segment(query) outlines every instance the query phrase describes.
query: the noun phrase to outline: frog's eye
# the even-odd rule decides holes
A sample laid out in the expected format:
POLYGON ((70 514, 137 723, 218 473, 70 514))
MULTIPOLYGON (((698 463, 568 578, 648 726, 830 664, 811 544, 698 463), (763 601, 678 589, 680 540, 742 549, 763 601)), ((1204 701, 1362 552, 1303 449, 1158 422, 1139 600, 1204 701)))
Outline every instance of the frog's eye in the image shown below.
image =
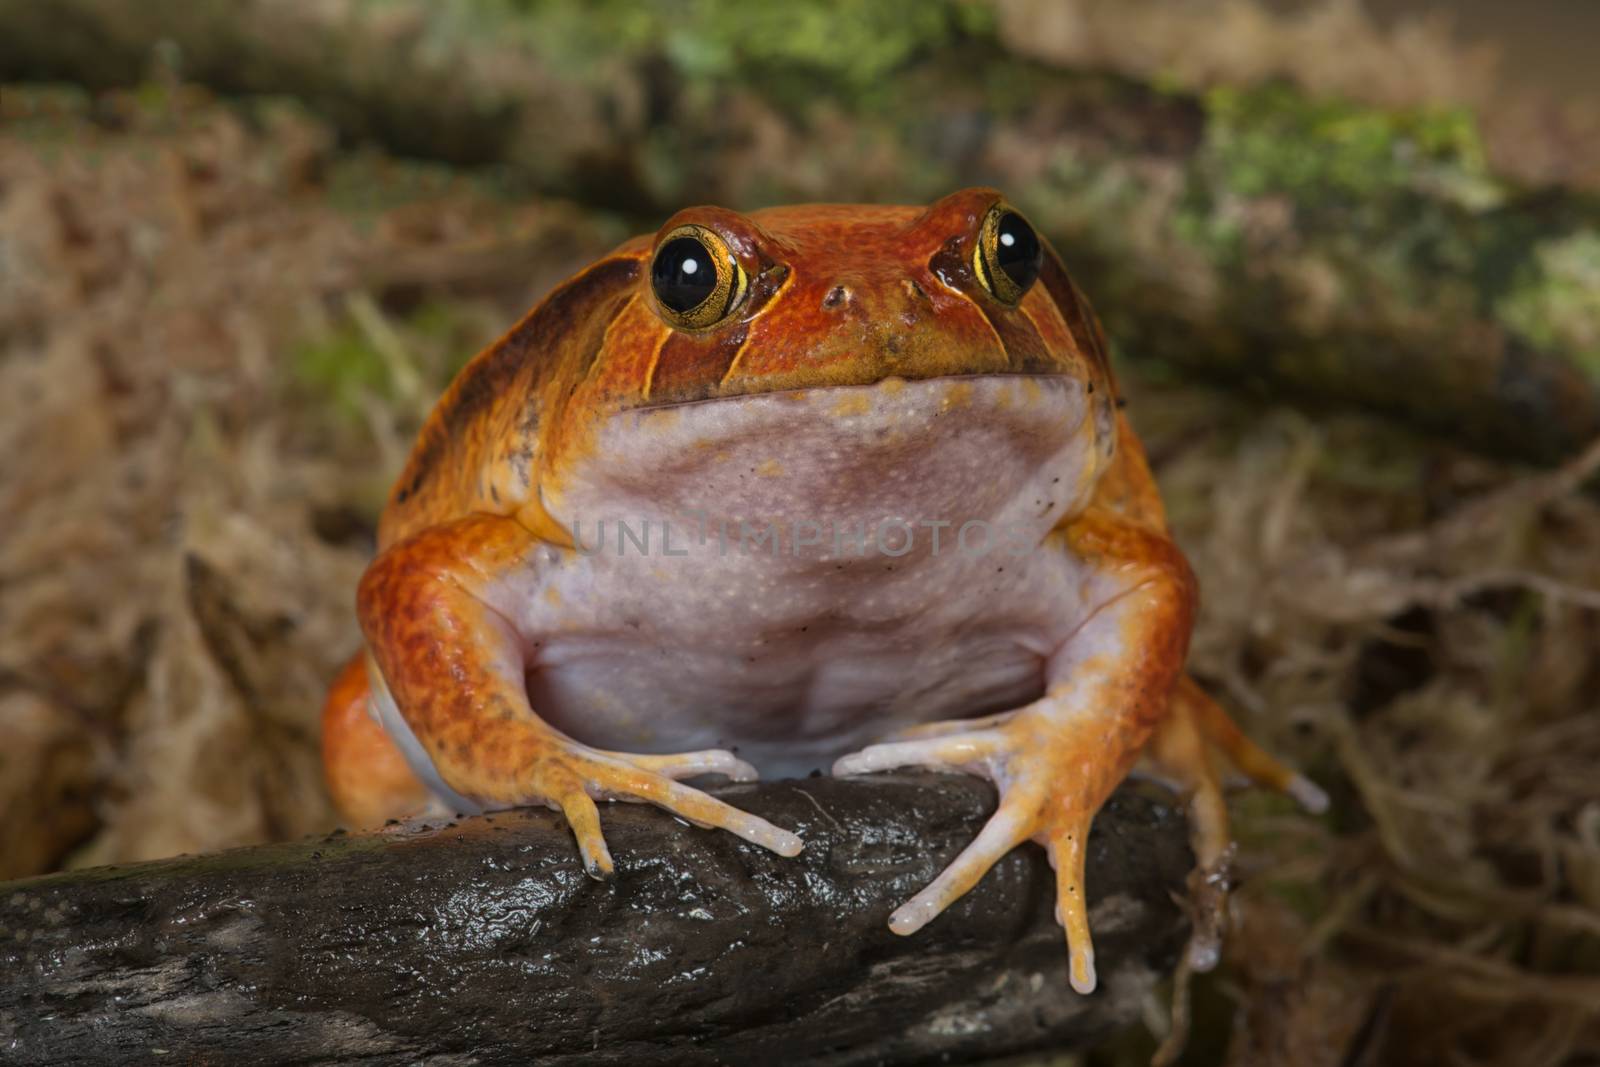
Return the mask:
POLYGON ((673 326, 692 330, 712 327, 727 318, 741 302, 748 288, 748 276, 722 237, 707 227, 687 224, 668 233, 655 252, 651 268, 651 285, 662 316, 673 326))
POLYGON ((974 270, 986 290, 997 299, 1007 304, 1016 304, 1036 280, 1041 268, 1043 247, 1034 230, 1022 216, 1004 205, 996 205, 986 215, 979 233, 974 254, 974 270))

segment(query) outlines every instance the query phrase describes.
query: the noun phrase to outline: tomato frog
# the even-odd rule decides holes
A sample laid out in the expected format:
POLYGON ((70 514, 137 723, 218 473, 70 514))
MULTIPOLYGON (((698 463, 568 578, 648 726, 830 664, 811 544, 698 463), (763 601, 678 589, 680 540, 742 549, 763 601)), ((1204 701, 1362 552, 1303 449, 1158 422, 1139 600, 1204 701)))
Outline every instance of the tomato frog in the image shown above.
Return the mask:
MULTIPOLYGON (((790 857, 803 848, 799 836, 684 783, 709 774, 740 781, 829 769, 838 776, 914 767, 979 775, 995 784, 999 806, 968 848, 888 919, 894 932, 911 935, 974 886, 1011 848, 1038 841, 1054 866, 1073 988, 1088 993, 1096 980, 1083 881, 1090 820, 1135 765, 1185 794, 1200 872, 1217 870, 1230 848, 1221 778, 1235 773, 1321 809, 1322 792, 1257 748, 1182 670, 1196 607, 1196 579, 1170 534, 1146 458, 1120 406, 1100 324, 1055 252, 996 190, 968 188, 926 207, 806 205, 741 213, 714 207, 689 208, 578 273, 463 369, 429 417, 379 519, 378 553, 357 591, 365 648, 334 685, 324 713, 324 760, 331 793, 348 823, 370 825, 437 806, 463 813, 542 803, 565 813, 587 872, 600 879, 613 872, 596 800, 639 800, 790 857)), ((1191 951, 1203 967, 1216 946, 1191 951)))

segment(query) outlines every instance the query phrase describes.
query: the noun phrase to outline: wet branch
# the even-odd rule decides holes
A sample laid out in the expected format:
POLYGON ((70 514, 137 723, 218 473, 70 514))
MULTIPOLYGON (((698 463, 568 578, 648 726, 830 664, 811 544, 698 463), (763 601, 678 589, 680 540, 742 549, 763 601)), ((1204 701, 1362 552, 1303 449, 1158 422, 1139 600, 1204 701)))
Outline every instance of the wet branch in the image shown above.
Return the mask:
POLYGON ((970 839, 993 804, 988 787, 963 777, 906 777, 851 781, 823 778, 728 788, 723 796, 805 836, 808 848, 797 860, 777 858, 726 834, 693 829, 645 806, 611 805, 603 812, 619 875, 610 883, 593 883, 579 869, 569 833, 552 812, 528 811, 50 876, 0 887, 0 1063, 146 1064, 160 1048, 168 1062, 403 1063, 441 1057, 476 1063, 644 1064, 778 1062, 841 1065, 991 1057, 1038 1047, 1079 1048, 1132 1021, 1149 986, 1173 964, 1187 927, 1176 901, 1190 862, 1181 816, 1143 794, 1120 792, 1095 824, 1088 871, 1102 988, 1087 999, 1069 991, 1062 937, 1051 916, 1053 877, 1039 850, 1028 845, 1001 863, 969 897, 913 938, 897 938, 884 926, 889 910, 931 878, 970 839))

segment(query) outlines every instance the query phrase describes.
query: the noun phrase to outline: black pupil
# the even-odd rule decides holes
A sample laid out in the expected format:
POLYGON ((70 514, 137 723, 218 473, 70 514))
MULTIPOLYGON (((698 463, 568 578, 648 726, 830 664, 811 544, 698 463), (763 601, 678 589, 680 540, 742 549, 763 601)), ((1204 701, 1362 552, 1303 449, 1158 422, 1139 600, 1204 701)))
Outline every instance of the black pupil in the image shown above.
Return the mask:
POLYGON ((652 268, 652 283, 658 300, 668 309, 681 313, 691 310, 709 298, 717 287, 717 271, 710 251, 698 239, 688 236, 680 236, 669 241, 660 248, 655 257, 652 268))
POLYGON ((1040 270, 1042 249, 1038 237, 1026 221, 1013 212, 1006 212, 1001 217, 996 228, 995 260, 997 264, 1019 289, 1026 290, 1036 279, 1040 270))

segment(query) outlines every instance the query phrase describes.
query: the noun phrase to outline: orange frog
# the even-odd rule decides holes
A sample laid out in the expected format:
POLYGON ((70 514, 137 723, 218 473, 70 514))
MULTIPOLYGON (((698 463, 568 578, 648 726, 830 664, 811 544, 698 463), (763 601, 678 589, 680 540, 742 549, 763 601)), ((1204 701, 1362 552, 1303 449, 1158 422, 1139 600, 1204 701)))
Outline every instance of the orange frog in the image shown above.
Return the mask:
MULTIPOLYGON (((1096 983, 1083 880, 1089 822, 1137 761, 1187 794, 1201 872, 1224 863, 1229 830, 1218 778, 1232 770, 1320 809, 1323 794, 1256 748, 1182 671, 1196 605, 1195 579, 1169 534, 1145 456, 1118 406, 1100 325, 1054 252, 995 190, 967 189, 927 207, 808 205, 740 214, 711 206, 680 211, 655 236, 633 239, 565 283, 460 373, 427 422, 381 518, 378 554, 357 595, 366 648, 333 688, 324 716, 325 763, 334 799, 349 822, 366 826, 440 805, 462 813, 542 802, 565 812, 590 875, 612 872, 596 800, 642 800, 790 857, 803 847, 798 836, 683 783, 683 779, 925 768, 981 775, 997 786, 999 807, 966 851, 888 920, 894 932, 912 934, 966 892, 1011 848, 1039 841, 1055 866, 1073 988, 1088 993, 1096 983)), ((1194 949, 1200 967, 1215 956, 1215 943, 1194 949)))

